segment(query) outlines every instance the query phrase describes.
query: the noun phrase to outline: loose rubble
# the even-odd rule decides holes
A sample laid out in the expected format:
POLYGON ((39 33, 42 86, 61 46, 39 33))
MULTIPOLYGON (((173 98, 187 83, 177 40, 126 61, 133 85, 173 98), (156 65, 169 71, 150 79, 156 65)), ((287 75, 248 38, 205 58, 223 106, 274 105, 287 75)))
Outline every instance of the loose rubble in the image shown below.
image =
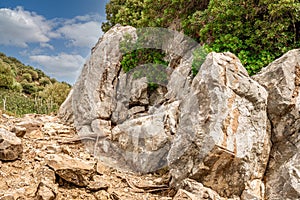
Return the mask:
POLYGON ((107 166, 93 157, 86 149, 84 144, 80 140, 73 143, 67 142, 77 137, 74 127, 64 124, 61 120, 54 116, 38 115, 27 115, 21 118, 17 118, 0 114, 0 121, 1 126, 0 133, 0 138, 3 138, 5 142, 0 142, 0 200, 15 200, 19 199, 30 200, 34 199, 47 200, 54 200, 87 199, 94 200, 105 199, 109 200, 120 199, 163 199, 165 200, 172 199, 171 194, 174 195, 167 186, 169 177, 165 174, 150 174, 142 176, 128 172, 116 170, 107 166), (16 130, 16 128, 21 129, 26 128, 26 133, 20 138, 8 130, 16 130), (1 153, 4 146, 6 154, 1 153))

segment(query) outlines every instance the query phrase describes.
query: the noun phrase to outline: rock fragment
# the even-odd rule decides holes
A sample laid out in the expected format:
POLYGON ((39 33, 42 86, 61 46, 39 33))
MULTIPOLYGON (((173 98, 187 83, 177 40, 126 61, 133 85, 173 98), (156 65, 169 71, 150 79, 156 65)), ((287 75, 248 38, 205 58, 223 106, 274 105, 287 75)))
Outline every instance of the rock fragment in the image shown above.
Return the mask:
POLYGON ((22 156, 23 148, 21 139, 16 136, 15 134, 4 129, 0 128, 0 160, 7 161, 12 161, 17 159, 21 157, 22 156))

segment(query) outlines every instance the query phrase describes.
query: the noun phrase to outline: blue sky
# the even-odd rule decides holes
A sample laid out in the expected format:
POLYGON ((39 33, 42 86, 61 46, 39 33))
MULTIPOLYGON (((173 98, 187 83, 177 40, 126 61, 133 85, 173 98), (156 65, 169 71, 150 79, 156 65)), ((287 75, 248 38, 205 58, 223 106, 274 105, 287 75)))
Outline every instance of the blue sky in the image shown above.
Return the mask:
POLYGON ((91 49, 102 34, 101 28, 101 24, 105 19, 105 5, 110 0, 0 0, 0 51, 19 60, 25 64, 41 69, 48 75, 55 78, 60 81, 64 81, 73 84, 78 76, 85 61, 88 57, 91 49))

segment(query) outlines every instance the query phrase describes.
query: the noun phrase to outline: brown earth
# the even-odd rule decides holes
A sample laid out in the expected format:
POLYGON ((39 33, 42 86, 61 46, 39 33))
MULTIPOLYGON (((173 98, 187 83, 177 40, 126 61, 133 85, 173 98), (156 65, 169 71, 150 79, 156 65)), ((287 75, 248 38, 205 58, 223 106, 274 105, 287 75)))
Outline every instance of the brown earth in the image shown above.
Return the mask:
POLYGON ((0 127, 9 131, 14 131, 17 135, 21 136, 23 152, 17 160, 11 161, 0 161, 0 200, 20 199, 40 199, 44 200, 57 199, 86 199, 90 200, 99 199, 143 199, 147 200, 164 199, 171 199, 176 193, 168 188, 169 177, 168 174, 156 173, 144 175, 140 175, 128 172, 117 170, 106 166, 88 153, 84 145, 81 141, 76 139, 76 133, 73 127, 62 123, 56 116, 36 115, 27 115, 22 118, 16 118, 4 114, 0 114, 0 127), (89 175, 83 173, 84 170, 80 163, 89 165, 92 170, 88 170, 89 175), (86 182, 86 184, 79 179, 81 175, 86 182), (76 177, 70 180, 75 173, 76 177), (24 135, 19 133, 26 131, 24 135), (60 161, 56 159, 64 158, 60 161))

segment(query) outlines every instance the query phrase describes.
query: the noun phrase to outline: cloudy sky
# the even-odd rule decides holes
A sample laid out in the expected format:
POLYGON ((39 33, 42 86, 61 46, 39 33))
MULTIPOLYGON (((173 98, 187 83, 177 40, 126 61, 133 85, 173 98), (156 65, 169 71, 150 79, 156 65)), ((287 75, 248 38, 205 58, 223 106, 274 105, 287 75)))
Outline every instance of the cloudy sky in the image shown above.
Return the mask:
POLYGON ((86 59, 89 55, 91 49, 102 34, 101 29, 101 24, 105 19, 105 5, 109 0, 0 0, 0 51, 19 60, 25 64, 41 69, 48 75, 55 78, 60 81, 65 81, 71 84, 74 83, 86 59))

